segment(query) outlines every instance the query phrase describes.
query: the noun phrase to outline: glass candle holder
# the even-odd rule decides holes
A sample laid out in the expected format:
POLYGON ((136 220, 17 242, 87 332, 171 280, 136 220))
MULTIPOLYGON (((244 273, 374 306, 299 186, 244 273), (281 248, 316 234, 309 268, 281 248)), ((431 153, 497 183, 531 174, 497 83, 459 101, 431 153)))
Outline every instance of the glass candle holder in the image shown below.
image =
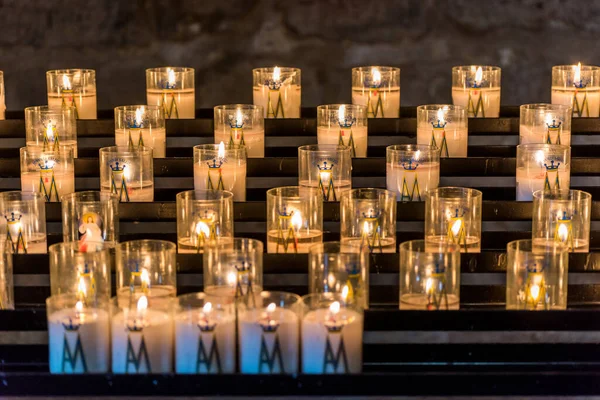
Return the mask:
POLYGON ((457 66, 452 68, 452 92, 453 104, 464 107, 465 108, 469 118, 499 118, 501 91, 501 68, 494 66, 472 66, 457 66))
POLYGON ((506 308, 510 310, 539 310, 566 309, 567 301, 568 269, 568 254, 567 247, 563 243, 553 242, 545 242, 539 245, 531 240, 517 240, 507 244, 507 275, 506 308))
POLYGON ((176 296, 176 247, 174 243, 160 240, 134 240, 118 244, 116 248, 116 276, 117 296, 122 303, 134 306, 136 301, 142 296, 146 296, 152 306, 163 303, 176 296))
POLYGON ((14 309, 14 286, 13 279, 12 250, 6 241, 0 241, 0 310, 10 310, 14 309))
POLYGON ((350 248, 342 246, 340 242, 326 242, 311 246, 309 254, 309 293, 313 294, 324 293, 341 293, 347 303, 356 303, 366 310, 369 306, 369 268, 368 253, 362 249, 353 253, 350 248))
POLYGON ((557 242, 565 244, 570 252, 589 252, 590 222, 592 199, 591 194, 577 190, 567 190, 546 192, 541 190, 534 193, 533 207, 532 238, 535 245, 542 245, 548 242, 557 242))
POLYGON ((468 122, 466 109, 463 106, 435 104, 433 105, 425 105, 417 107, 417 143, 421 145, 428 145, 438 149, 440 157, 467 157, 468 147, 468 122))
POLYGON ((440 187, 429 192, 426 200, 425 211, 425 240, 430 244, 435 245, 448 242, 458 244, 462 253, 479 253, 481 246, 481 224, 482 194, 479 190, 457 187, 440 187))
POLYGON ((232 242, 208 246, 205 249, 203 261, 204 291, 208 296, 232 296, 240 302, 250 307, 255 307, 257 303, 257 296, 261 293, 263 286, 263 243, 257 240, 244 238, 234 238, 232 242))
POLYGON ((21 189, 25 192, 38 192, 42 194, 46 202, 58 202, 63 195, 75 192, 74 163, 73 148, 71 147, 60 145, 58 151, 44 151, 41 146, 29 147, 24 147, 20 149, 21 182, 21 189))
POLYGON ((369 66, 365 67, 357 67, 352 69, 352 104, 365 106, 368 118, 398 118, 400 111, 400 69, 395 67, 375 66, 369 66))
POLYGON ((517 146, 516 187, 516 201, 532 201, 534 192, 541 190, 549 191, 554 190, 568 190, 570 186, 570 167, 571 153, 570 146, 563 145, 543 144, 522 144, 517 146))
POLYGON ((194 78, 195 72, 193 68, 175 67, 161 67, 157 68, 151 68, 146 70, 146 79, 147 101, 148 105, 158 106, 163 111, 165 119, 191 119, 195 118, 195 89, 194 78))
POLYGON ((245 147, 231 146, 226 146, 222 141, 219 145, 211 144, 196 145, 193 149, 194 159, 194 190, 227 191, 232 192, 234 201, 246 201, 246 195, 247 152, 245 147))
POLYGON ((94 251, 99 248, 108 247, 113 249, 119 239, 119 200, 117 195, 107 192, 89 191, 71 193, 62 197, 62 209, 63 241, 80 242, 79 251, 94 251))
POLYGON ((58 151, 61 145, 71 147, 75 158, 77 158, 77 134, 76 115, 75 108, 71 106, 65 107, 50 108, 46 106, 37 106, 35 107, 26 107, 24 113, 25 117, 26 137, 26 143, 27 147, 40 147, 45 151, 58 151))
POLYGON ((398 201, 424 201, 428 191, 439 186, 440 174, 440 154, 437 148, 426 145, 394 145, 386 147, 386 185, 388 190, 395 192, 398 201))
POLYGON ((63 69, 61 70, 51 70, 46 72, 48 97, 48 105, 50 108, 71 107, 75 107, 75 117, 78 119, 97 119, 96 76, 95 70, 87 69, 63 69))
POLYGON ((153 153, 153 148, 144 147, 135 149, 124 147, 111 146, 100 149, 100 178, 101 192, 105 192, 114 194, 118 196, 120 202, 152 202, 154 198, 153 153))
POLYGON ((31 192, 10 191, 0 193, 0 241, 5 243, 8 251, 15 254, 41 254, 47 252, 46 217, 45 206, 45 199, 41 193, 31 192))
POLYGON ((363 189, 354 189, 344 194, 341 200, 341 244, 348 247, 354 251, 365 248, 371 253, 396 253, 396 193, 383 189, 365 188, 363 189))
POLYGON ((352 168, 351 151, 349 147, 332 144, 333 145, 308 145, 299 147, 298 151, 299 169, 299 187, 318 188, 322 193, 324 201, 339 201, 341 194, 351 189, 352 185, 351 174, 352 168))
POLYGON ((594 66, 582 65, 579 62, 578 65, 566 65, 554 66, 552 69, 552 76, 551 99, 552 104, 561 104, 572 108, 572 117, 598 117, 600 109, 600 67, 594 66))
POLYGON ((313 294, 302 297, 302 302, 304 309, 301 331, 302 345, 302 374, 356 374, 362 372, 363 324, 363 311, 359 304, 347 304, 342 294, 326 293, 313 294))
POLYGON ((322 242, 323 232, 323 199, 320 191, 316 188, 303 188, 296 186, 272 188, 267 191, 267 253, 308 253, 309 247, 313 244, 322 242))
POLYGON ((367 151, 368 133, 367 124, 366 107, 358 105, 334 104, 332 105, 323 105, 317 107, 317 140, 319 145, 338 145, 350 147, 351 152, 351 157, 367 157, 367 151))
POLYGON ((297 68, 279 67, 275 67, 259 68, 253 69, 253 104, 262 107, 264 118, 300 118, 301 100, 301 70, 297 68))
POLYGON ((460 245, 448 241, 435 243, 422 240, 402 242, 399 248, 400 256, 400 284, 399 309, 404 310, 458 310, 460 303, 460 245))
POLYGON ((217 296, 204 293, 192 293, 177 297, 175 320, 175 372, 181 374, 217 374, 234 373, 236 369, 236 311, 233 296, 217 296))
POLYGON ((4 120, 5 118, 6 105, 5 100, 5 94, 4 79, 4 75, 3 71, 0 71, 0 120, 4 120))
POLYGON ((71 293, 50 296, 46 301, 47 319, 48 319, 49 367, 51 374, 101 374, 108 373, 110 368, 110 329, 109 306, 106 299, 99 299, 93 304, 88 304, 75 294, 71 293))
POLYGON ((568 146, 571 144, 571 119, 572 111, 570 107, 559 104, 528 104, 520 106, 520 144, 532 143, 561 144, 568 146))
POLYGON ((214 108, 214 127, 215 143, 223 142, 231 147, 240 146, 244 146, 247 151, 247 157, 252 158, 264 158, 265 139, 263 111, 261 106, 254 105, 234 104, 232 105, 222 105, 214 108))
POLYGON ((114 109, 115 119, 115 142, 117 147, 127 147, 134 149, 149 147, 153 149, 153 158, 166 158, 166 132, 164 115, 161 109, 157 106, 132 105, 130 106, 119 106, 114 109))
POLYGON ((233 193, 226 191, 197 190, 178 193, 176 197, 177 215, 178 253, 200 253, 204 251, 204 247, 212 243, 230 243, 234 235, 233 206, 233 193))
POLYGON ((291 293, 281 292, 262 292, 257 298, 257 305, 250 307, 241 305, 238 311, 238 322, 240 361, 240 372, 244 374, 289 374, 296 375, 299 369, 300 325, 301 300, 299 296, 291 293))
POLYGON ((173 330, 173 311, 175 298, 162 302, 153 302, 148 296, 142 295, 133 304, 125 303, 114 297, 111 302, 111 333, 112 355, 112 374, 159 374, 172 372, 174 343, 173 330))

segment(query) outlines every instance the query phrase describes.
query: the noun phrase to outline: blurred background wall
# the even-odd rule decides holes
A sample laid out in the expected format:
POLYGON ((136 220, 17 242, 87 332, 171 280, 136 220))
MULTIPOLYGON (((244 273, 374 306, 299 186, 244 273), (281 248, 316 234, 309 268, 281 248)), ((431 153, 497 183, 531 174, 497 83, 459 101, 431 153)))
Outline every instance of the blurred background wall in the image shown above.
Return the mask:
POLYGON ((276 65, 301 67, 304 106, 315 106, 321 103, 350 102, 350 71, 353 66, 378 64, 401 67, 402 106, 450 101, 451 67, 460 64, 491 64, 502 66, 503 105, 549 101, 552 65, 578 62, 600 65, 600 1, 584 0, 203 0, 1 0, 0 5, 0 69, 4 70, 8 110, 46 103, 45 70, 59 68, 92 68, 97 70, 99 109, 106 109, 119 105, 145 102, 144 68, 163 65, 188 66, 196 68, 196 99, 198 107, 210 107, 222 103, 251 102, 252 67, 276 65))

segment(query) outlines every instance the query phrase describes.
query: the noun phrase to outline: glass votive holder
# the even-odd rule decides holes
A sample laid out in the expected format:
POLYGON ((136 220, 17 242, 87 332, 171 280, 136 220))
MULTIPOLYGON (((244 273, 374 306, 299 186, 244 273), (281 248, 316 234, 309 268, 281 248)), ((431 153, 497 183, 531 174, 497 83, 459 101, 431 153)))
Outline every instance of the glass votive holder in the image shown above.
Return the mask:
POLYGON ((528 104, 520 106, 520 144, 533 143, 560 144, 570 146, 571 142, 571 119, 572 111, 570 107, 562 104, 528 104))
POLYGON ((80 250, 80 244, 76 242, 63 242, 49 246, 50 283, 52 295, 64 294, 68 293, 77 295, 84 303, 89 305, 94 304, 99 300, 109 301, 111 294, 111 257, 108 249, 97 249, 93 252, 80 250))
POLYGON ((224 143, 231 147, 240 146, 244 146, 247 151, 247 157, 252 158, 263 158, 265 145, 264 119, 262 107, 255 105, 233 104, 217 106, 214 109, 214 127, 215 143, 224 143))
POLYGON ((570 146, 551 144, 540 144, 531 143, 527 144, 522 144, 517 146, 516 162, 516 201, 532 201, 534 192, 541 190, 549 191, 554 190, 568 190, 570 186, 570 171, 571 151, 570 146))
POLYGON ((46 305, 48 324, 49 369, 51 374, 97 374, 110 372, 110 325, 109 304, 107 299, 100 299, 92 304, 87 303, 74 293, 52 295, 46 301, 46 305))
POLYGON ((245 147, 235 146, 226 146, 223 141, 219 145, 215 144, 209 144, 197 145, 193 147, 194 165, 194 190, 227 191, 233 193, 233 201, 246 201, 246 195, 247 151, 245 147))
POLYGON ((46 218, 45 201, 44 197, 41 193, 33 192, 9 191, 0 193, 0 232, 7 232, 0 234, 0 242, 4 242, 9 252, 16 254, 41 254, 47 252, 46 218))
POLYGON ((114 194, 118 196, 120 202, 152 202, 154 198, 153 155, 153 149, 148 147, 142 147, 134 149, 127 147, 122 147, 113 146, 100 148, 100 182, 101 192, 105 192, 114 194))
POLYGON ((350 190, 343 195, 340 203, 341 215, 341 246, 348 246, 351 251, 358 251, 365 248, 371 253, 396 253, 396 194, 388 190, 371 188, 364 188, 350 190))
POLYGON ((48 150, 44 151, 42 146, 34 146, 20 148, 21 186, 22 191, 27 192, 37 192, 41 193, 47 202, 58 202, 63 195, 75 192, 74 162, 73 148, 68 146, 60 145, 57 151, 48 150))
POLYGON ((114 109, 115 125, 115 142, 117 147, 128 147, 131 149, 136 149, 142 147, 149 147, 153 149, 153 158, 166 158, 166 132, 164 114, 158 106, 138 105, 131 105, 129 106, 119 106, 114 109))
POLYGON ((289 374, 296 375, 299 369, 300 327, 301 300, 298 295, 285 292, 265 292, 257 296, 257 304, 250 307, 242 305, 238 308, 238 322, 240 361, 240 372, 244 374, 289 374))
POLYGON ((301 100, 301 70, 297 68, 281 67, 269 67, 253 69, 253 101, 254 105, 261 106, 264 118, 300 118, 301 100))
POLYGON ((141 295, 134 303, 124 303, 117 296, 111 300, 111 320, 112 374, 160 374, 172 372, 174 344, 173 327, 173 313, 176 299, 172 298, 163 302, 156 302, 145 295, 141 295))
POLYGON ((320 189, 295 186, 288 186, 271 189, 267 191, 267 253, 308 253, 310 246, 323 241, 323 200, 320 189))
POLYGON ((73 106, 50 108, 46 106, 25 107, 26 147, 32 147, 39 146, 45 151, 58 151, 61 145, 71 147, 75 158, 77 158, 77 129, 76 122, 75 109, 73 106))
POLYGON ((356 303, 366 310, 369 306, 369 268, 368 253, 362 249, 352 252, 350 248, 342 246, 340 242, 325 242, 311 246, 309 254, 309 293, 313 294, 324 293, 338 293, 342 295, 347 303, 356 303))
POLYGON ((233 296, 239 302, 249 306, 257 306, 257 296, 261 293, 263 286, 263 243, 255 239, 235 238, 229 243, 220 243, 205 247, 203 262, 204 292, 209 296, 233 296))
POLYGON ((191 119, 195 118, 195 89, 194 78, 195 72, 193 68, 177 67, 161 67, 157 68, 151 68, 146 70, 147 105, 157 106, 163 111, 165 119, 191 119))
POLYGON ((61 70, 51 70, 46 72, 48 97, 48 105, 50 108, 75 107, 75 117, 78 119, 97 119, 96 76, 95 70, 87 69, 63 69, 61 70))
POLYGON ((435 104, 431 105, 423 105, 417 107, 417 143, 420 145, 428 145, 438 149, 439 155, 444 158, 453 157, 467 157, 468 147, 468 121, 466 109, 462 106, 452 105, 435 104))
POLYGON ((600 110, 600 67, 594 66, 582 65, 579 62, 578 65, 561 65, 552 67, 552 76, 551 99, 552 104, 561 104, 572 108, 572 117, 598 117, 600 110))
POLYGON ((319 145, 338 145, 350 147, 351 157, 367 157, 368 130, 367 125, 366 107, 359 105, 333 104, 331 105, 322 105, 317 107, 317 140, 319 145))
POLYGON ((400 111, 400 68, 381 66, 368 66, 364 67, 356 67, 352 69, 352 104, 365 106, 368 118, 398 118, 400 111))
POLYGON ((465 108, 469 118, 499 118, 501 91, 501 68, 494 66, 472 66, 456 66, 452 68, 452 92, 453 104, 461 106, 465 108))
POLYGON ((204 252, 204 247, 212 243, 228 243, 233 239, 234 233, 233 208, 233 193, 226 191, 193 190, 178 193, 176 197, 177 215, 178 253, 200 253, 204 252))
POLYGON ((62 197, 62 212, 63 242, 80 242, 79 251, 94 251, 99 248, 107 247, 113 248, 119 240, 119 200, 117 195, 108 192, 90 191, 70 193, 62 197))
POLYGON ((155 305, 159 303, 165 303, 176 296, 176 246, 172 242, 160 240, 134 240, 118 244, 116 248, 116 292, 120 302, 132 305, 142 296, 146 296, 151 305, 155 305))
POLYGON ((1 71, 0 72, 0 120, 4 120, 5 118, 6 107, 5 98, 4 74, 4 73, 5 72, 1 71))
POLYGON ((589 252, 590 222, 592 199, 591 194, 578 190, 546 191, 540 190, 533 193, 533 205, 532 238, 535 245, 541 245, 550 242, 557 242, 565 244, 569 252, 589 252))
POLYGON ((0 241, 0 310, 10 310, 14 309, 14 286, 13 277, 12 250, 6 241, 0 241))
POLYGON ((415 240, 401 243, 399 248, 400 256, 399 309, 404 310, 458 310, 460 303, 460 246, 449 241, 435 243, 422 240, 415 240))
POLYGON ((302 297, 302 303, 304 310, 301 330, 302 346, 302 374, 356 374, 362 372, 363 325, 364 317, 363 309, 356 303, 349 304, 341 294, 327 293, 312 294, 302 297))
POLYGON ((329 145, 309 145, 298 147, 299 173, 299 187, 318 188, 322 193, 324 201, 339 201, 341 194, 351 189, 352 185, 351 175, 352 167, 351 152, 349 147, 333 144, 329 145))
POLYGON ((537 243, 531 240, 517 240, 507 244, 507 271, 506 308, 510 310, 541 310, 566 309, 567 303, 568 268, 568 249, 563 243, 551 242, 537 243))
POLYGON ((219 374, 234 373, 236 369, 236 310, 233 296, 224 296, 208 295, 204 293, 193 293, 177 296, 175 315, 175 372, 181 374, 219 374))
POLYGON ((410 201, 424 201, 428 191, 439 186, 440 174, 440 154, 438 149, 432 146, 426 145, 394 145, 386 147, 386 183, 387 189, 396 193, 397 200, 405 202, 410 201))
POLYGON ((429 192, 426 199, 425 212, 425 240, 430 244, 435 245, 448 242, 460 245, 460 251, 466 253, 479 253, 481 246, 481 232, 482 192, 470 188, 452 187, 440 187, 429 192))

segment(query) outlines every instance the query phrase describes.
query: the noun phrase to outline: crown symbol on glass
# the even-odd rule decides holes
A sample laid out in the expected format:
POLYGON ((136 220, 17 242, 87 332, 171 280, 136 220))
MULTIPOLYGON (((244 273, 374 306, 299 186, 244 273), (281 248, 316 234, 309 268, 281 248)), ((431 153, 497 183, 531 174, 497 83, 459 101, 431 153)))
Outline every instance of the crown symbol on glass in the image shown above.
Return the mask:
POLYGON ((266 84, 269 88, 269 89, 274 91, 280 89, 283 83, 281 79, 269 79, 265 80, 265 86, 266 84))
MULTIPOLYGON (((232 129, 242 129, 244 125, 245 119, 242 115, 242 118, 238 118, 237 116, 231 115, 229 117, 229 124, 232 129)), ((241 116, 241 113, 237 115, 241 116)))
POLYGON ((375 211, 374 209, 370 209, 369 208, 368 213, 362 213, 363 218, 369 221, 373 221, 378 219, 381 214, 381 213, 379 210, 375 211))
POLYGON ((432 125, 434 129, 444 129, 447 123, 447 121, 441 122, 440 123, 440 119, 437 119, 437 122, 432 122, 432 125))
POLYGON ((133 321, 128 321, 126 326, 128 331, 133 332, 140 332, 144 329, 144 325, 143 320, 141 324, 140 323, 138 320, 139 319, 133 319, 133 321))
POLYGON ((339 323, 333 319, 328 319, 330 320, 326 320, 324 324, 329 333, 339 333, 343 329, 344 325, 343 323, 339 323))
POLYGON ((544 266, 536 264, 538 263, 533 263, 528 265, 527 266, 527 272, 532 273, 540 273, 544 271, 544 266))
POLYGON ((412 159, 411 159, 407 162, 409 163, 402 163, 402 168, 403 166, 404 170, 411 171, 415 170, 418 168, 419 164, 417 163, 412 159), (414 167, 413 165, 414 162, 414 167))
POLYGON ((560 162, 558 162, 555 166, 555 164, 554 160, 551 160, 551 164, 549 165, 546 163, 544 163, 544 165, 547 171, 557 171, 560 165, 560 162))
POLYGON ((201 332, 213 332, 217 325, 216 321, 211 323, 206 319, 201 319, 197 324, 197 325, 201 332))
POLYGON ((350 275, 356 275, 360 273, 360 267, 358 263, 349 263, 345 265, 346 272, 350 275))
POLYGON ((222 159, 221 159, 217 162, 216 158, 215 160, 214 158, 212 161, 212 165, 210 161, 206 163, 209 169, 220 169, 223 164, 224 163, 222 159))
POLYGON ((80 323, 77 321, 73 321, 73 319, 69 317, 68 319, 63 320, 62 324, 63 328, 67 331, 72 332, 78 331, 80 327, 80 323))
POLYGON ((381 87, 382 86, 386 86, 387 82, 384 81, 382 76, 380 80, 374 80, 372 76, 367 75, 364 79, 364 85, 369 88, 373 89, 377 89, 381 87))
POLYGON ((324 161, 322 167, 321 165, 317 165, 317 168, 321 171, 331 171, 335 164, 330 163, 329 166, 327 162, 328 161, 324 161))
POLYGON ((587 84, 588 83, 583 81, 585 80, 581 79, 580 78, 579 82, 574 81, 573 83, 574 87, 579 89, 586 88, 587 84))
POLYGON ((41 170, 52 171, 54 166, 54 161, 52 160, 45 160, 44 159, 43 164, 38 164, 41 170))
POLYGON ((558 221, 571 221, 573 217, 572 216, 568 216, 566 211, 563 211, 562 214, 562 216, 558 218, 558 221))
POLYGON ((128 166, 125 164, 121 164, 117 161, 114 165, 112 164, 109 165, 112 171, 115 172, 122 172, 128 166))
POLYGON ((553 130, 557 130, 561 128, 562 122, 559 121, 557 125, 555 119, 553 119, 551 124, 549 123, 546 124, 548 128, 548 129, 553 130))
POLYGON ((135 260, 131 260, 128 262, 128 266, 130 271, 135 273, 140 272, 139 267, 139 261, 135 260))
POLYGON ((17 217, 14 212, 11 212, 10 217, 5 215, 5 218, 9 224, 18 222, 21 220, 22 216, 21 213, 20 215, 19 213, 17 217))
POLYGON ((433 274, 444 274, 446 269, 444 265, 440 265, 440 264, 436 262, 433 266, 433 274))
POLYGON ((251 265, 249 262, 242 260, 240 260, 240 264, 235 263, 234 266, 237 272, 246 272, 250 271, 251 265))
POLYGON ((456 208, 455 211, 454 219, 455 218, 460 218, 464 216, 465 214, 465 210, 460 210, 461 211, 463 212, 459 215, 459 209, 460 208, 456 208))
POLYGON ((91 270, 88 263, 86 261, 84 264, 83 273, 82 271, 82 276, 87 276, 91 274, 91 270))
POLYGON ((173 80, 171 83, 168 79, 166 80, 162 80, 162 86, 165 90, 166 89, 172 90, 176 88, 176 82, 173 80))
POLYGON ((279 322, 272 320, 267 317, 267 318, 262 319, 259 323, 264 333, 271 333, 277 331, 278 328, 280 324, 279 322))
POLYGON ((138 122, 137 118, 128 118, 127 121, 127 125, 129 129, 139 129, 143 128, 144 123, 143 119, 140 119, 138 122))
POLYGON ((283 218, 290 218, 293 216, 294 212, 295 211, 291 211, 290 213, 287 212, 287 208, 285 205, 282 210, 283 211, 278 211, 279 216, 283 218))
POLYGON ((338 121, 340 128, 351 128, 354 124, 356 122, 356 118, 352 116, 344 116, 343 120, 342 118, 338 119, 338 121))

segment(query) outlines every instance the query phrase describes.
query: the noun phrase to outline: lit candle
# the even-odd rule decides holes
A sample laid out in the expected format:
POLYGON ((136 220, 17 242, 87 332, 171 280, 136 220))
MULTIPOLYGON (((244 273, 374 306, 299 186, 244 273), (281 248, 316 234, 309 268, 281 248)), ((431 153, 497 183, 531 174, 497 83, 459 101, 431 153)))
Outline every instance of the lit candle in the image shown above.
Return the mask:
POLYGON ((205 160, 206 157, 210 157, 214 152, 214 146, 210 145, 202 145, 194 147, 194 186, 196 190, 211 190, 215 191, 222 190, 232 191, 235 201, 245 201, 246 195, 246 161, 243 155, 244 150, 234 149, 226 149, 223 140, 218 146, 217 156, 209 160, 205 160), (243 157, 238 159, 235 157, 243 157))
POLYGON ((175 324, 176 346, 176 372, 190 374, 210 374, 235 373, 236 352, 235 333, 235 317, 234 313, 228 313, 221 309, 214 309, 211 302, 206 302, 200 311, 193 310, 180 312, 176 317, 175 324))
POLYGON ((116 374, 135 374, 168 373, 172 371, 173 334, 172 317, 166 312, 159 310, 148 308, 148 299, 145 295, 138 299, 135 309, 127 308, 115 315, 112 320, 112 372, 116 374))
POLYGON ((47 72, 48 98, 48 106, 51 108, 74 107, 75 111, 75 118, 80 119, 97 119, 96 83, 94 70, 84 69, 68 69, 66 70, 55 70, 47 72))
POLYGON ((193 119, 195 116, 195 98, 194 75, 194 69, 190 68, 183 68, 166 67, 162 68, 154 68, 146 70, 147 94, 147 104, 157 106, 163 111, 164 118, 169 119, 193 119))
POLYGON ((61 147, 61 150, 57 152, 50 151, 46 152, 33 149, 21 148, 21 190, 27 192, 40 192, 45 198, 46 202, 56 202, 60 201, 61 196, 75 191, 75 185, 72 149, 61 147))
POLYGON ((244 146, 247 152, 247 157, 252 158, 260 158, 264 157, 265 140, 264 125, 264 119, 262 114, 262 110, 259 106, 251 105, 222 105, 214 108, 214 127, 215 143, 223 142, 227 143, 229 147, 240 146, 244 146))
POLYGON ((367 118, 398 118, 400 110, 400 69, 392 67, 367 67, 353 68, 352 73, 352 104, 366 106, 367 118))
POLYGON ((239 320, 240 354, 240 372, 247 374, 294 374, 298 373, 299 351, 299 320, 297 314, 291 310, 281 307, 277 307, 275 303, 271 303, 265 308, 259 308, 249 309, 240 313, 239 320))
POLYGON ((113 146, 100 149, 100 179, 102 192, 109 192, 118 196, 120 202, 151 202, 154 198, 154 183, 153 164, 152 160, 153 149, 147 147, 131 149, 127 147, 121 147, 113 146))
POLYGON ((517 155, 518 163, 516 171, 516 201, 532 201, 534 191, 543 190, 547 191, 554 190, 568 190, 570 183, 570 147, 561 145, 542 145, 529 144, 517 146, 517 155), (551 148, 538 148, 534 146, 555 146, 551 148), (533 157, 527 155, 524 153, 532 153, 533 157))
POLYGON ((308 374, 341 374, 360 373, 362 369, 362 354, 363 318, 361 314, 347 307, 342 307, 339 301, 333 301, 328 308, 321 308, 308 312, 302 321, 302 372, 308 374))
POLYGON ((153 158, 164 158, 166 154, 166 131, 163 113, 155 106, 123 106, 115 108, 115 141, 117 146, 132 149, 136 149, 140 147, 151 147, 153 150, 153 158))
POLYGON ((402 145, 395 146, 389 146, 386 150, 386 179, 387 189, 396 193, 398 201, 424 201, 428 191, 439 186, 439 171, 440 167, 438 150, 428 146, 402 145))
POLYGON ((340 145, 349 147, 351 151, 351 157, 366 157, 368 136, 365 111, 365 107, 353 105, 327 105, 318 107, 317 138, 319 144, 332 145, 340 145))
POLYGON ((524 287, 519 294, 525 310, 535 310, 539 308, 544 309, 546 308, 545 302, 546 290, 546 285, 544 277, 544 268, 534 263, 534 264, 527 266, 527 272, 526 281, 524 287))
POLYGON ((453 78, 452 95, 454 105, 459 105, 465 108, 470 118, 498 118, 499 116, 501 91, 500 86, 500 67, 464 66, 462 67, 454 67, 452 71, 453 78))
POLYGON ((593 66, 582 66, 580 62, 575 66, 555 66, 552 70, 552 81, 551 100, 552 104, 562 104, 572 107, 572 117, 598 117, 600 109, 600 87, 599 83, 600 73, 600 68, 593 66))
POLYGON ((437 148, 440 157, 466 157, 468 148, 468 123, 466 110, 462 106, 442 105, 426 105, 417 107, 417 143, 420 145, 428 145, 437 148))
POLYGON ((309 248, 314 244, 322 241, 322 231, 317 229, 310 229, 308 223, 302 213, 298 208, 285 206, 277 212, 277 229, 269 231, 267 242, 267 251, 270 253, 308 253, 309 248))
POLYGON ((300 69, 294 68, 284 68, 276 66, 273 68, 258 68, 253 70, 254 79, 253 90, 253 104, 261 106, 264 113, 264 118, 300 118, 301 94, 300 69))

